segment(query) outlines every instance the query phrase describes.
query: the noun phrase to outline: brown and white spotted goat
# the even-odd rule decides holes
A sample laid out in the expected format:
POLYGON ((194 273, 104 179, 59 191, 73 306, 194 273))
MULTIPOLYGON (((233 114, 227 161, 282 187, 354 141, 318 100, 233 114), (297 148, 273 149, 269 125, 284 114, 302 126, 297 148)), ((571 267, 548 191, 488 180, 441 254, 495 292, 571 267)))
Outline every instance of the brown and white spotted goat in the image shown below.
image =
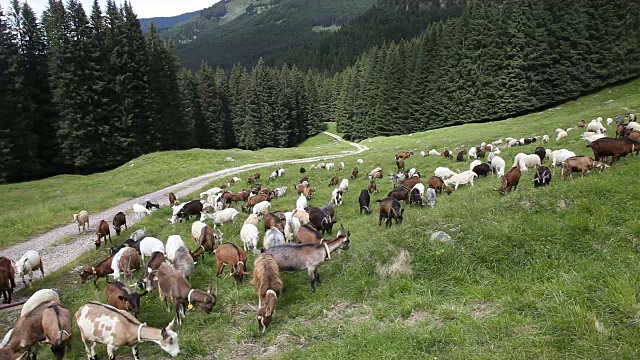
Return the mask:
POLYGON ((98 343, 107 345, 107 350, 110 360, 115 360, 114 350, 122 346, 130 346, 135 360, 139 360, 138 349, 138 344, 147 341, 156 343, 166 352, 173 357, 177 356, 180 351, 178 343, 178 334, 172 330, 174 321, 170 322, 165 328, 161 329, 150 327, 139 321, 131 314, 108 305, 96 302, 91 302, 79 308, 75 315, 76 321, 80 330, 81 337, 89 360, 97 360, 95 347, 98 343))
POLYGON ((272 321, 272 316, 275 315, 275 310, 279 296, 282 294, 283 284, 280 277, 278 264, 272 254, 263 254, 258 255, 254 263, 254 269, 252 281, 251 281, 259 295, 259 308, 257 312, 257 320, 259 329, 263 334, 272 321))

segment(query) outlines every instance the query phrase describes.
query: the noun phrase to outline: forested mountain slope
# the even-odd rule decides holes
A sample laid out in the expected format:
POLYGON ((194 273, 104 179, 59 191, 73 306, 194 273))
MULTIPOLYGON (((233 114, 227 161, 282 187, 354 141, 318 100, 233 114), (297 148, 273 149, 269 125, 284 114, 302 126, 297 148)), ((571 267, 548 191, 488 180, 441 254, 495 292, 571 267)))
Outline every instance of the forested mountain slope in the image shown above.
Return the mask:
POLYGON ((202 10, 198 10, 193 12, 185 13, 180 15, 168 17, 164 17, 146 18, 140 19, 141 28, 143 32, 147 32, 149 28, 149 25, 153 22, 156 27, 160 29, 163 29, 171 27, 177 24, 188 20, 200 14, 202 10))

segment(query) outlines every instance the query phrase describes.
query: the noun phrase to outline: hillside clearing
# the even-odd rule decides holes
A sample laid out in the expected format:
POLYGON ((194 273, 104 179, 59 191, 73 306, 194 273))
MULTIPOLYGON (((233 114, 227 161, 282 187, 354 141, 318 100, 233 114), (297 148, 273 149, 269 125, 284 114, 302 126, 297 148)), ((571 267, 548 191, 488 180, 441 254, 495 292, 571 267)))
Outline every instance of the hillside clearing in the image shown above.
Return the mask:
MULTIPOLYGON (((191 279, 193 286, 204 290, 211 283, 218 289, 218 302, 213 313, 191 312, 180 329, 181 358, 318 358, 322 359, 424 357, 452 359, 487 358, 519 359, 524 358, 636 358, 640 353, 638 285, 640 278, 640 217, 634 216, 640 191, 633 180, 640 170, 640 157, 628 156, 606 171, 562 181, 557 171, 549 187, 533 189, 533 170, 524 174, 517 192, 502 196, 493 190, 501 183, 494 175, 478 179, 472 189, 465 184, 452 194, 439 196, 436 209, 406 207, 404 224, 387 229, 377 226, 377 207, 374 202, 392 189, 387 177, 377 182, 382 194, 372 196, 373 216, 359 215, 357 195, 369 182, 362 177, 352 181, 343 205, 336 210, 338 222, 351 231, 351 249, 336 254, 318 270, 323 280, 316 293, 311 293, 306 274, 283 274, 284 289, 272 324, 265 335, 258 334, 254 316, 257 295, 246 282, 237 286, 229 279, 214 279, 215 261, 210 256, 200 263, 191 279), (432 231, 446 231, 453 240, 444 244, 430 240, 432 231)), ((519 138, 554 133, 554 129, 572 127, 581 118, 613 117, 624 112, 621 108, 640 109, 640 81, 634 81, 540 113, 490 124, 471 124, 410 135, 364 140, 371 151, 345 158, 348 170, 362 157, 361 175, 376 166, 384 167, 385 175, 396 168, 392 156, 398 150, 452 149, 463 144, 468 146, 510 136, 519 138)), ((34 289, 48 287, 61 289, 63 303, 73 311, 89 300, 105 301, 103 279, 99 291, 90 284, 77 284, 79 268, 106 257, 106 250, 89 252, 70 265, 34 285, 34 289)), ((144 226, 163 241, 171 234, 180 234, 191 249, 190 224, 168 225, 169 208, 165 207, 116 239, 121 242, 132 230, 144 226)), ((324 206, 333 188, 326 185, 332 176, 349 177, 350 171, 313 170, 306 173, 318 190, 309 205, 324 206)), ((290 188, 300 177, 298 166, 290 165, 282 179, 261 181, 267 188, 288 185, 290 193, 274 201, 271 210, 292 208, 296 198, 290 188)), ((153 326, 166 325, 172 317, 154 294, 143 298, 141 319, 153 326)), ((413 157, 405 161, 408 167, 417 167, 427 179, 439 165, 465 171, 469 165, 438 157, 413 157)), ((580 130, 572 130, 567 140, 549 142, 550 149, 566 148, 584 156, 592 153, 579 138, 580 130)), ((238 222, 223 227, 224 240, 239 243, 238 235, 245 215, 238 222)), ((532 153, 537 144, 505 149, 501 155, 510 166, 515 153, 532 153)), ((143 358, 165 358, 153 344, 143 344, 140 349, 143 358)), ((1 314, 0 330, 12 325, 16 315, 1 314)), ((82 358, 84 349, 76 337, 71 357, 82 358)), ((122 347, 115 354, 129 357, 130 350, 122 347)), ((41 358, 51 359, 50 351, 41 349, 41 358)), ((98 353, 104 357, 105 346, 98 346, 98 353)), ((21 290, 23 296, 33 290, 21 290)))

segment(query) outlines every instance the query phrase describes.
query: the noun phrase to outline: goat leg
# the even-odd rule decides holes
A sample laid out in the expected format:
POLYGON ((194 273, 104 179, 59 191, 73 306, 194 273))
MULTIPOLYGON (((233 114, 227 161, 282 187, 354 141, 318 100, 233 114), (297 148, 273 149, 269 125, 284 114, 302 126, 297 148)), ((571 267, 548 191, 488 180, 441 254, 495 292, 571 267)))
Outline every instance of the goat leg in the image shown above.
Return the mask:
POLYGON ((133 345, 131 348, 133 355, 135 360, 140 360, 139 356, 138 349, 137 345, 133 345))
POLYGON ((314 275, 315 270, 313 269, 308 269, 309 280, 311 284, 312 290, 312 292, 314 292, 316 291, 315 282, 315 273, 314 275))

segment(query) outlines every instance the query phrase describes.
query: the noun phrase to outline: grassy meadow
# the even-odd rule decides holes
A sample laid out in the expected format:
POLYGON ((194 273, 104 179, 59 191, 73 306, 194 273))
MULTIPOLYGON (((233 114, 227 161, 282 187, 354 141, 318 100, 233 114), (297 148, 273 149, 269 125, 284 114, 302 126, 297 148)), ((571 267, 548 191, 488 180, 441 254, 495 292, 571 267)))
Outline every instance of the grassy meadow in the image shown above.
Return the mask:
POLYGON ((0 186, 4 201, 0 203, 0 249, 28 239, 36 235, 72 221, 72 214, 84 209, 92 214, 118 204, 194 177, 230 167, 282 159, 300 158, 316 156, 318 152, 329 154, 337 154, 344 150, 354 150, 347 143, 335 144, 328 135, 320 134, 307 140, 311 144, 291 149, 268 148, 257 151, 250 151, 237 149, 227 150, 211 150, 195 149, 183 151, 168 151, 144 155, 110 171, 88 175, 61 175, 41 180, 0 186), (224 162, 225 157, 233 157, 237 162, 224 162))
MULTIPOLYGON (((215 260, 207 256, 192 275, 192 286, 202 289, 213 283, 219 295, 213 313, 190 312, 180 329, 180 359, 231 358, 336 359, 367 358, 500 359, 633 358, 640 356, 640 305, 638 300, 640 277, 640 218, 636 213, 640 191, 636 181, 640 168, 640 157, 628 156, 604 172, 562 180, 557 171, 549 187, 533 188, 533 170, 524 173, 517 191, 504 196, 495 191, 501 181, 493 175, 476 180, 474 188, 464 184, 450 195, 439 195, 436 208, 406 206, 403 225, 379 228, 376 201, 393 188, 387 177, 377 182, 382 194, 372 196, 373 215, 359 215, 358 194, 369 182, 361 175, 380 165, 386 174, 395 169, 393 154, 398 150, 452 149, 461 145, 470 146, 510 136, 516 138, 547 134, 553 137, 547 148, 567 148, 579 155, 592 155, 577 130, 570 131, 567 139, 555 142, 554 129, 572 127, 579 119, 606 118, 625 113, 622 107, 640 110, 640 81, 635 81, 539 113, 494 123, 465 125, 410 135, 364 140, 370 151, 346 158, 347 171, 312 170, 307 173, 317 192, 309 204, 322 207, 330 198, 331 189, 327 184, 333 175, 348 178, 357 158, 364 159, 359 178, 351 182, 343 204, 335 210, 338 222, 351 232, 351 249, 334 254, 319 270, 322 281, 315 293, 311 293, 306 273, 282 274, 284 286, 271 327, 261 336, 254 319, 258 296, 247 282, 237 285, 230 279, 215 279, 215 260), (435 231, 445 231, 453 238, 447 242, 432 241, 429 236, 435 231)), ((74 313, 80 305, 92 300, 105 301, 103 279, 97 291, 91 283, 79 284, 79 267, 93 264, 107 256, 105 249, 89 252, 72 264, 36 283, 33 289, 49 287, 61 290, 63 303, 74 313)), ((179 233, 192 250, 196 247, 190 236, 190 224, 168 224, 170 208, 163 208, 134 227, 145 227, 160 239, 179 233)), ((154 293, 143 298, 141 320, 152 326, 165 326, 172 318, 154 293)), ((439 165, 463 172, 470 162, 459 163, 440 157, 414 157, 406 160, 407 167, 416 167, 427 179, 439 165)), ((291 165, 283 178, 261 183, 270 188, 298 183, 300 166, 291 165)), ((501 156, 510 167, 517 152, 532 153, 539 142, 526 146, 503 149, 501 156)), ((246 214, 237 223, 222 227, 224 240, 242 244, 238 235, 246 214)), ((272 202, 272 210, 288 210, 294 207, 296 196, 290 193, 272 202)), ((155 344, 143 344, 140 348, 142 358, 164 358, 155 344)), ((0 314, 0 330, 10 327, 17 314, 0 314)), ((77 336, 70 358, 81 358, 85 351, 77 336)), ((116 351, 119 358, 129 358, 132 352, 126 347, 116 351)), ((40 359, 52 359, 49 349, 41 347, 40 359)), ((106 357, 105 346, 97 346, 99 357, 106 357)), ((125 240, 131 229, 113 241, 125 240)))

